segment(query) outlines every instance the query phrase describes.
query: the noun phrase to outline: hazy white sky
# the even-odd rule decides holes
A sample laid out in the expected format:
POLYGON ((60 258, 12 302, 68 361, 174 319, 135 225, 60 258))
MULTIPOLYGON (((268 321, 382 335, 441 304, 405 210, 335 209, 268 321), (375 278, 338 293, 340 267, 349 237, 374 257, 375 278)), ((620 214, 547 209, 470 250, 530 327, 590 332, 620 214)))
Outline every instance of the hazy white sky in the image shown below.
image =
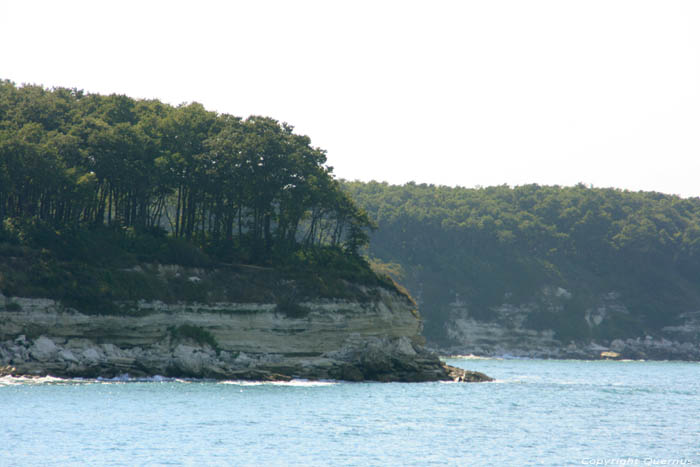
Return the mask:
POLYGON ((174 104, 196 100, 212 110, 241 116, 266 115, 291 124, 325 150, 338 178, 400 182, 410 181, 463 186, 534 183, 568 185, 579 183, 700 196, 700 1, 589 0, 335 1, 53 1, 9 0, 0 4, 0 79, 157 99, 174 104))

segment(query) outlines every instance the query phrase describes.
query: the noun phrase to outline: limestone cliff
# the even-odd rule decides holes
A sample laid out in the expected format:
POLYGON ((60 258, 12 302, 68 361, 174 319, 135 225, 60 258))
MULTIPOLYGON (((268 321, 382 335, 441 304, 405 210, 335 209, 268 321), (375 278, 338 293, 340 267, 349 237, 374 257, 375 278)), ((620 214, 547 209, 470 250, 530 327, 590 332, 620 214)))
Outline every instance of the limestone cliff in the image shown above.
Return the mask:
MULTIPOLYGON (((381 286, 357 286, 356 298, 318 298, 295 302, 178 301, 167 303, 156 300, 142 300, 117 303, 120 313, 104 314, 70 308, 53 299, 0 296, 0 365, 5 373, 84 377, 109 377, 124 374, 135 376, 159 375, 227 379, 286 379, 293 378, 396 381, 483 380, 485 375, 467 372, 444 365, 436 355, 424 349, 421 333, 422 324, 414 303, 405 295, 381 286)), ((203 281, 207 272, 170 267, 169 276, 184 276, 191 283, 203 281)), ((161 268, 161 280, 168 279, 161 268)))
POLYGON ((549 286, 542 289, 534 300, 521 303, 504 303, 490 307, 488 320, 478 318, 473 311, 474 307, 457 296, 449 306, 448 319, 444 322, 445 332, 451 342, 440 345, 441 352, 449 354, 470 354, 486 356, 501 356, 506 355, 537 358, 581 358, 585 359, 614 358, 700 361, 700 311, 682 313, 673 324, 657 328, 656 332, 640 333, 634 329, 632 314, 617 292, 612 291, 602 294, 592 301, 593 305, 583 309, 579 319, 565 312, 568 302, 576 299, 573 293, 560 287, 549 286), (569 334, 563 333, 561 323, 569 325, 569 334))

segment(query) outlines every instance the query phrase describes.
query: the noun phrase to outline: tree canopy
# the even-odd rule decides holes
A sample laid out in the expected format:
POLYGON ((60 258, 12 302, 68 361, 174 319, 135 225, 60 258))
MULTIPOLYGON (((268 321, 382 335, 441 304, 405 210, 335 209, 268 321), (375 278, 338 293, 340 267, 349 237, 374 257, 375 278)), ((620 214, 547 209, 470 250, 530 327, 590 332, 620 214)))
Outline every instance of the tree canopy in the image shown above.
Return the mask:
POLYGON ((195 102, 174 107, 155 100, 140 100, 121 95, 103 96, 65 88, 48 89, 32 85, 17 86, 9 81, 0 81, 0 228, 6 232, 21 223, 33 222, 55 229, 87 229, 100 227, 165 234, 189 241, 224 259, 262 263, 304 248, 333 247, 355 256, 368 239, 367 230, 373 226, 365 212, 354 204, 335 179, 326 163, 326 152, 312 145, 309 137, 296 134, 292 126, 267 117, 253 116, 246 119, 210 111, 195 102))

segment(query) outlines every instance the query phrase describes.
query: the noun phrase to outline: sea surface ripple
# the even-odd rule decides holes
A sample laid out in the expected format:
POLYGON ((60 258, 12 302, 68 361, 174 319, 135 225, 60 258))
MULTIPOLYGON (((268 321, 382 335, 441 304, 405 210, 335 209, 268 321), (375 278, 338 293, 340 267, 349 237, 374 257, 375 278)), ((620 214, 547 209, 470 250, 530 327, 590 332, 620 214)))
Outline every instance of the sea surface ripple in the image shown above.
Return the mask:
POLYGON ((471 384, 449 383, 360 383, 297 381, 286 383, 217 382, 156 378, 135 381, 126 377, 109 380, 63 380, 55 378, 0 378, 0 466, 56 465, 522 465, 700 465, 700 363, 679 362, 558 361, 502 359, 450 359, 450 364, 487 373, 497 380, 492 383, 471 384))

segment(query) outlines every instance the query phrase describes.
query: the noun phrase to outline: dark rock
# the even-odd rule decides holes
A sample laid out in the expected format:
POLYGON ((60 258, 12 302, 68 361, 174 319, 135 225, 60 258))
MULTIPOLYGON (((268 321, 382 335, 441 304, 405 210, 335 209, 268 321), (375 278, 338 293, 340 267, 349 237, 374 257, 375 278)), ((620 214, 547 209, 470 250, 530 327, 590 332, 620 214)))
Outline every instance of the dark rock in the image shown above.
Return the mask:
POLYGON ((240 370, 231 372, 226 379, 232 379, 256 381, 289 381, 293 379, 291 376, 255 369, 248 369, 244 370, 240 370))
POLYGON ((356 382, 363 381, 365 378, 362 371, 355 366, 349 364, 342 367, 338 375, 338 379, 347 381, 356 382))
POLYGON ((480 372, 465 370, 445 364, 444 366, 447 373, 452 380, 456 382, 489 382, 494 381, 494 379, 480 372))

